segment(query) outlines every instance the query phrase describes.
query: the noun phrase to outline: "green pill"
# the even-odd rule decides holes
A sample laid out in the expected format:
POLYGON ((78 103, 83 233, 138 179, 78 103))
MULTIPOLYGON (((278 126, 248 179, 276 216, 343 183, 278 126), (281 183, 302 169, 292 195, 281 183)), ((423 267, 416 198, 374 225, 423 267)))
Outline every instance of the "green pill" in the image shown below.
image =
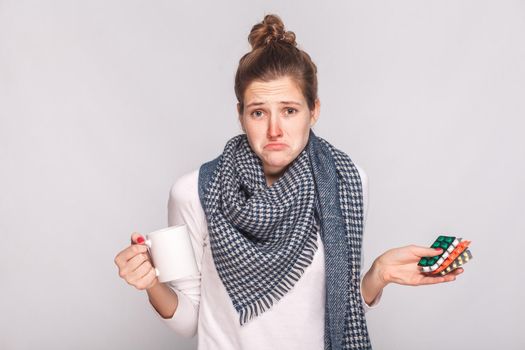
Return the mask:
POLYGON ((422 257, 418 263, 418 266, 422 266, 424 272, 430 272, 436 270, 455 247, 459 242, 461 238, 457 239, 456 237, 452 236, 448 236, 440 235, 434 242, 430 247, 433 248, 441 248, 443 251, 443 253, 439 255, 431 257, 422 257))

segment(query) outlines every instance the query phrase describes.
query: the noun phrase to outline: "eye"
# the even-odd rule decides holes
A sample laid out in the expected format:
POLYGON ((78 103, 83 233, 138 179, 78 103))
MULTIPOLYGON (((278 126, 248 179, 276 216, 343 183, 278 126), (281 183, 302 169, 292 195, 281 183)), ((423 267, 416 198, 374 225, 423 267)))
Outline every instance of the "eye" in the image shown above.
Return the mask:
POLYGON ((250 115, 256 118, 259 118, 263 116, 263 112, 260 110, 257 110, 253 111, 250 115))
POLYGON ((285 109, 285 114, 289 115, 297 113, 297 109, 289 107, 285 109))

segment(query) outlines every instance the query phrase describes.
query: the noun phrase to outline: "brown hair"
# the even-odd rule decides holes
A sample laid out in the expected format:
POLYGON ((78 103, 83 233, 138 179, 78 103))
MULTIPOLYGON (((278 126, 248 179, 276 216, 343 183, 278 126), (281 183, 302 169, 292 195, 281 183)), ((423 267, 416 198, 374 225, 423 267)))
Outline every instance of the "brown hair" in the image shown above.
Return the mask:
POLYGON ((240 59, 235 78, 235 93, 240 106, 240 114, 244 108, 244 93, 249 84, 255 80, 268 81, 287 76, 295 80, 301 90, 310 110, 314 109, 317 96, 317 68, 307 53, 297 48, 294 32, 285 31, 283 21, 276 15, 269 14, 264 17, 263 21, 253 26, 249 35, 248 40, 252 47, 252 51, 247 53, 240 59))

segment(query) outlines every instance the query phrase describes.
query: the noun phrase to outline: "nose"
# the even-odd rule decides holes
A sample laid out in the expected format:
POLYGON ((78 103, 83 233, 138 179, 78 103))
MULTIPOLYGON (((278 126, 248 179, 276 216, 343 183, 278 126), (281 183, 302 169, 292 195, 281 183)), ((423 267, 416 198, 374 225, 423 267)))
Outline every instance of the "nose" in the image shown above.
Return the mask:
POLYGON ((278 116, 274 114, 269 119, 269 123, 267 133, 267 137, 270 139, 275 139, 282 136, 282 131, 279 118, 278 116))

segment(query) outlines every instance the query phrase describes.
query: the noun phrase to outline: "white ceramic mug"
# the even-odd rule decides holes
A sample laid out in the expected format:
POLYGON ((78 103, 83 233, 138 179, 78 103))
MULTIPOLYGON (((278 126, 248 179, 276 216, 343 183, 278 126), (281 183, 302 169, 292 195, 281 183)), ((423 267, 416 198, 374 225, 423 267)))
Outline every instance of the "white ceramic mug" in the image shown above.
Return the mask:
POLYGON ((190 238, 186 225, 172 226, 146 234, 146 244, 151 255, 157 276, 160 282, 167 282, 199 273, 190 238))

